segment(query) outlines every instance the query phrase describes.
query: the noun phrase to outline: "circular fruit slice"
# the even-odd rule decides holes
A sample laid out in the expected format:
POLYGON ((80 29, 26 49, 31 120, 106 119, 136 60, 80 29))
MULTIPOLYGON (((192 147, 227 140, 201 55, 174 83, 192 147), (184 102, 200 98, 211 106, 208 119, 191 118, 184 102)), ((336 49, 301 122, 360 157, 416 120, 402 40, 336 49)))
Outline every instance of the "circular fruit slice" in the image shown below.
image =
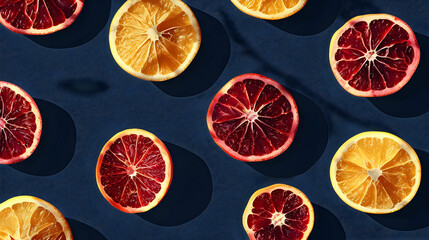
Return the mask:
POLYGON ((113 57, 120 67, 130 74, 141 79, 153 81, 164 81, 175 77, 184 71, 193 60, 199 49, 201 41, 201 37, 200 28, 196 18, 191 10, 186 4, 179 0, 128 0, 118 11, 113 18, 110 29, 109 39, 110 47, 113 57))
POLYGON ((340 198, 348 205, 360 211, 370 213, 379 214, 390 213, 399 210, 412 200, 417 191, 420 184, 421 176, 421 168, 419 159, 413 148, 397 136, 384 132, 363 132, 351 138, 340 147, 333 158, 330 169, 330 176, 333 187, 340 198))
POLYGON ((64 29, 74 22, 80 13, 84 3, 84 0, 0 0, 0 22, 11 31, 22 34, 35 35, 43 35, 52 33, 64 29))
POLYGON ((371 14, 356 17, 350 20, 335 33, 331 40, 329 57, 332 70, 337 80, 344 89, 355 96, 366 97, 376 97, 388 95, 396 92, 402 88, 410 79, 417 68, 420 58, 420 50, 415 35, 409 26, 400 19, 388 14, 371 14))
POLYGON ((45 239, 68 240, 72 240, 73 238, 71 230, 66 220, 58 209, 42 199, 30 196, 19 196, 10 199, 0 204, 0 239, 8 240, 35 239, 45 239))
POLYGON ((129 129, 118 133, 107 142, 103 148, 98 159, 96 171, 97 184, 101 192, 108 202, 118 209, 128 213, 132 213, 145 212, 156 206, 162 199, 166 193, 170 185, 172 177, 172 163, 170 155, 165 145, 153 134, 140 129, 129 129))
POLYGON ((289 147, 293 140, 298 126, 298 111, 294 99, 284 87, 274 80, 258 74, 245 74, 234 78, 227 83, 215 96, 210 105, 207 115, 207 124, 211 135, 216 143, 228 154, 232 157, 239 160, 253 162, 267 160, 277 156, 283 152, 289 147))
POLYGON ((314 224, 314 213, 312 205, 306 196, 302 192, 295 188, 284 184, 275 184, 268 187, 256 191, 251 197, 245 209, 242 220, 244 228, 251 240, 270 240, 274 239, 295 240, 307 239, 311 232, 314 224))
POLYGON ((267 1, 265 0, 231 0, 234 5, 241 11, 251 16, 256 17, 261 19, 272 20, 276 20, 285 18, 290 16, 294 14, 303 8, 307 1, 308 0, 282 0, 278 1, 272 0, 267 1))
POLYGON ((35 102, 29 95, 16 85, 6 82, 0 82, 0 164, 11 164, 19 162, 29 157, 35 150, 39 142, 42 129, 42 119, 38 108, 35 102))

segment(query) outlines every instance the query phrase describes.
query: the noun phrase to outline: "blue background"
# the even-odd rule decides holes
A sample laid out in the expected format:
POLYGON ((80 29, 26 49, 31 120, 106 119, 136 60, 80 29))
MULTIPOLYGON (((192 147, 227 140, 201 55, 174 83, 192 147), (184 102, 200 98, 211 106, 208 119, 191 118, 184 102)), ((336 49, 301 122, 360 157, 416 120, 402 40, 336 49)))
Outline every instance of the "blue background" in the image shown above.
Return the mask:
POLYGON ((202 28, 202 45, 196 58, 186 71, 176 79, 158 84, 139 80, 127 74, 115 62, 108 47, 108 28, 114 14, 124 1, 116 0, 87 0, 80 16, 68 29, 46 36, 26 36, 15 34, 0 26, 0 80, 14 83, 26 90, 36 101, 41 111, 44 125, 40 144, 35 153, 24 162, 10 166, 0 166, 0 202, 15 196, 24 194, 37 196, 55 205, 67 217, 76 240, 97 239, 122 240, 128 239, 247 239, 241 221, 243 211, 251 194, 257 189, 276 183, 285 183, 301 189, 313 203, 316 216, 315 227, 309 239, 429 239, 429 127, 429 8, 429 2, 425 0, 309 0, 306 6, 296 15, 280 21, 265 21, 248 16, 241 12, 228 0, 185 0, 195 13, 202 28), (217 146, 210 136, 205 123, 206 112, 212 98, 225 83, 235 76, 250 72, 256 72, 275 79, 286 87, 296 99, 300 115, 300 124, 295 141, 285 153, 268 162, 248 164, 232 159, 217 146), (349 19, 360 14, 381 12, 392 14, 406 21, 415 32, 421 48, 421 62, 411 81, 399 92, 391 96, 375 99, 353 97, 342 89, 333 76, 328 61, 329 42, 332 34, 349 19), (363 213, 350 208, 337 197, 330 184, 329 167, 333 155, 340 145, 354 134, 369 130, 382 130, 398 135, 415 148, 421 159, 423 175, 420 189, 412 202, 399 212, 379 216, 363 213), (174 175, 171 189, 159 206, 144 214, 127 214, 113 208, 101 195, 95 182, 95 168, 99 152, 106 141, 116 133, 127 128, 141 128, 154 133, 166 143, 173 157, 174 175))

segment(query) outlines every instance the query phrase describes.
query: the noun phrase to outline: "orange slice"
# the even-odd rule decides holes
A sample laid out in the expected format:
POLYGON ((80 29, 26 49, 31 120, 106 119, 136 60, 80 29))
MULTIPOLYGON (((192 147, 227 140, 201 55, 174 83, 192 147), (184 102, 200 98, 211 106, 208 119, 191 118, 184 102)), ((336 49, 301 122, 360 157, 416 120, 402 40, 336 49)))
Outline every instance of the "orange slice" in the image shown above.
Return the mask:
POLYGON ((164 81, 175 77, 184 71, 192 61, 197 53, 201 42, 201 34, 199 25, 192 11, 186 4, 179 0, 128 0, 117 12, 114 17, 111 24, 109 38, 110 47, 113 57, 120 67, 133 76, 146 80, 153 81, 164 81))
POLYGON ((66 220, 60 212, 53 206, 47 202, 38 198, 30 196, 19 196, 10 199, 0 204, 0 239, 9 240, 25 240, 29 239, 34 240, 72 240, 73 238, 71 230, 66 220))
POLYGON ((314 211, 311 203, 305 195, 299 190, 290 186, 282 184, 275 184, 268 187, 260 189, 252 195, 244 211, 242 222, 245 230, 251 240, 270 240, 274 239, 291 240, 303 240, 307 239, 311 232, 314 224, 314 211))
POLYGON ((276 20, 285 18, 290 16, 294 14, 303 8, 307 1, 308 0, 231 0, 234 5, 240 10, 248 15, 262 19, 271 20, 276 20))
POLYGON ((153 134, 140 129, 129 129, 118 133, 114 136, 106 143, 101 152, 98 161, 96 171, 96 178, 98 187, 104 197, 111 205, 124 212, 131 213, 145 212, 156 206, 166 194, 171 182, 172 176, 172 163, 170 155, 165 145, 153 134))
POLYGON ((360 211, 369 213, 380 214, 395 212, 403 207, 413 199, 419 187, 421 178, 421 168, 419 159, 413 148, 403 140, 396 136, 385 132, 365 132, 352 137, 341 146, 333 158, 330 169, 330 176, 333 187, 340 198, 348 205, 360 211))

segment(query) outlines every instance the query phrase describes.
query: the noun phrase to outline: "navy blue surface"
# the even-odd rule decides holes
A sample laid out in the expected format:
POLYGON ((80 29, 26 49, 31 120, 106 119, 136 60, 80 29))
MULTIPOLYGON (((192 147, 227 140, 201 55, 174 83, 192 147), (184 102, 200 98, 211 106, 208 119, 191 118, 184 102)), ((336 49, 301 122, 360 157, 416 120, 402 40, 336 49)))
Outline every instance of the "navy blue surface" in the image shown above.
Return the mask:
POLYGON ((136 79, 120 69, 111 56, 108 44, 108 27, 114 14, 124 1, 118 0, 87 0, 82 14, 70 28, 50 36, 28 37, 15 34, 0 26, 0 80, 16 83, 37 100, 44 122, 41 144, 32 157, 22 163, 11 166, 0 166, 0 202, 17 195, 27 194, 37 196, 55 205, 67 218, 77 240, 92 240, 177 239, 192 240, 247 239, 241 223, 242 212, 251 194, 256 190, 274 183, 285 183, 301 189, 313 203, 316 216, 315 228, 309 239, 394 239, 415 240, 429 239, 429 127, 429 2, 425 0, 309 0, 301 12, 287 19, 273 22, 257 19, 243 14, 227 0, 187 0, 201 24, 203 40, 200 51, 194 61, 181 76, 168 82, 156 84, 136 79), (234 76, 250 72, 260 73, 278 81, 291 91, 297 102, 301 120, 295 141, 285 153, 270 162, 248 164, 232 159, 213 142, 207 129, 205 118, 210 101, 219 89, 234 76), (406 21, 416 33, 422 52, 421 61, 416 73, 404 89, 389 97, 371 99, 354 97, 343 90, 332 75, 328 60, 328 49, 331 35, 350 18, 360 14, 380 12, 390 13, 406 21), (388 131, 401 137, 416 149, 422 163, 422 184, 414 200, 402 210, 388 215, 371 215, 356 211, 342 202, 332 189, 329 178, 329 167, 332 156, 341 144, 356 133, 369 130, 388 131), (115 209, 102 197, 96 185, 95 168, 99 152, 106 141, 116 133, 127 128, 141 128, 154 133, 167 144, 173 156, 174 174, 171 189, 159 206, 144 214, 126 214, 115 209))

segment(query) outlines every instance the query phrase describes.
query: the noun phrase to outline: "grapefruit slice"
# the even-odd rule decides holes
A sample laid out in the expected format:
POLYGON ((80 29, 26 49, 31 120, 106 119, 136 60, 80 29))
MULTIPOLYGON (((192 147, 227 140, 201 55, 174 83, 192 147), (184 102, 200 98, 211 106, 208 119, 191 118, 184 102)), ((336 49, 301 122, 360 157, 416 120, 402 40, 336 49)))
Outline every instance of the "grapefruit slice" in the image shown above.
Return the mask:
POLYGON ((36 240, 42 239, 47 240, 73 240, 72 233, 68 223, 59 210, 44 200, 31 196, 19 196, 10 199, 0 204, 0 239, 5 240, 25 240, 29 239, 36 240))
POLYGON ((39 142, 42 129, 42 122, 41 115, 37 106, 33 99, 24 91, 16 85, 6 82, 0 81, 0 164, 11 164, 19 162, 29 157, 35 150, 39 142))
POLYGON ((111 24, 109 36, 110 49, 115 60, 121 68, 130 74, 140 79, 152 81, 164 81, 175 77, 182 73, 192 61, 198 52, 201 42, 201 34, 198 22, 192 11, 186 4, 179 0, 128 0, 124 4, 117 12, 114 17, 111 24))
POLYGON ((262 19, 271 20, 276 20, 285 18, 290 16, 294 14, 303 8, 307 1, 308 0, 231 0, 234 5, 241 11, 251 16, 262 19))
POLYGON ((264 76, 257 74, 245 74, 234 78, 227 83, 215 96, 210 105, 207 115, 207 123, 210 133, 214 140, 227 154, 236 159, 243 161, 254 162, 267 160, 277 156, 283 152, 289 147, 293 140, 298 126, 298 111, 294 100, 290 93, 281 85, 277 82, 264 76))
POLYGON ((365 132, 357 135, 346 141, 338 150, 332 160, 330 170, 330 177, 334 190, 343 201, 350 206, 360 211, 375 214, 382 214, 394 212, 400 209, 410 202, 415 195, 419 187, 421 178, 421 168, 419 159, 414 149, 403 140, 396 136, 385 132, 365 132))
POLYGON ((344 89, 355 96, 366 97, 376 97, 385 96, 396 92, 402 88, 410 79, 417 68, 420 58, 420 49, 415 36, 411 28, 404 22, 398 18, 387 14, 370 14, 368 15, 358 16, 350 20, 335 33, 331 39, 329 59, 332 70, 337 80, 344 89))
POLYGON ((274 239, 291 240, 303 240, 307 239, 311 232, 314 224, 314 211, 311 203, 305 195, 299 190, 290 186, 282 184, 275 184, 268 187, 256 191, 251 197, 245 209, 242 220, 244 228, 251 240, 270 240, 274 239))
POLYGON ((64 29, 74 22, 80 13, 84 3, 84 0, 0 0, 0 22, 7 28, 12 31, 20 34, 35 35, 43 35, 52 33, 64 29))
POLYGON ((102 194, 111 205, 124 212, 131 213, 145 212, 156 206, 162 199, 166 193, 170 185, 172 177, 172 163, 170 155, 164 144, 153 134, 140 129, 129 129, 118 133, 107 142, 103 148, 98 159, 96 171, 96 176, 98 187, 102 194))

